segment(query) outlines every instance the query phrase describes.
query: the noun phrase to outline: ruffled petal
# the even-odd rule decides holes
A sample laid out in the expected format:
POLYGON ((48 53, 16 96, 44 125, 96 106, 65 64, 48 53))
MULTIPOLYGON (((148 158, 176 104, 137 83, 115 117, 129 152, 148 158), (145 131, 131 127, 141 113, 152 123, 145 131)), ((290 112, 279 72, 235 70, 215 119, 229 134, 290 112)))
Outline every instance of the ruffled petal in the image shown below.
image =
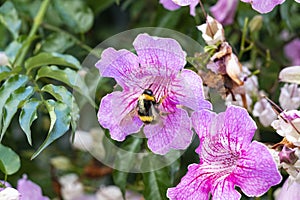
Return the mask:
POLYGON ((102 98, 99 109, 98 114, 98 120, 101 125, 105 128, 109 129, 112 139, 119 141, 123 141, 127 135, 138 132, 143 124, 141 120, 139 119, 135 110, 137 103, 138 95, 140 94, 135 93, 131 93, 121 92, 117 91, 109 94, 102 98))
POLYGON ((270 187, 275 185, 281 182, 281 176, 278 170, 275 162, 272 156, 268 150, 267 147, 260 143, 253 141, 250 145, 246 152, 245 150, 239 159, 237 166, 239 166, 234 170, 231 178, 242 190, 247 196, 259 196, 263 194, 268 191, 270 187))
POLYGON ((272 11, 274 7, 278 5, 283 3, 286 0, 240 0, 247 3, 251 3, 253 9, 261 13, 267 13, 272 11))
POLYGON ((228 25, 233 23, 234 18, 236 10, 238 4, 238 0, 219 0, 215 5, 210 8, 210 10, 215 19, 224 25, 228 25))
POLYGON ((177 109, 173 112, 166 115, 168 116, 161 116, 161 119, 155 124, 151 124, 144 127, 144 131, 145 135, 148 139, 148 145, 149 149, 155 153, 164 155, 171 149, 186 149, 191 142, 193 134, 191 130, 191 124, 190 119, 186 111, 181 109, 177 109))
POLYGON ((168 38, 151 37, 147 34, 139 34, 134 41, 133 45, 138 55, 140 64, 143 71, 142 73, 146 75, 169 77, 177 73, 183 68, 186 63, 186 53, 182 49, 180 45, 176 40, 168 38))
POLYGON ((170 188, 167 191, 167 197, 171 200, 204 200, 209 199, 209 194, 211 189, 211 185, 210 182, 206 181, 203 180, 202 172, 200 168, 200 165, 194 164, 190 164, 192 165, 189 165, 187 174, 181 179, 181 181, 176 187, 170 188))
MULTIPOLYGON (((206 110, 202 110, 197 112, 192 113, 191 120, 192 118, 192 125, 199 137, 200 143, 197 149, 196 150, 197 153, 200 154, 202 146, 203 141, 210 133, 210 128, 212 123, 215 119, 217 115, 217 114, 211 111, 206 110)), ((200 161, 201 163, 201 160, 200 161)))
POLYGON ((238 200, 241 198, 241 194, 234 189, 234 184, 231 182, 226 180, 226 179, 224 180, 220 180, 218 184, 214 187, 213 191, 212 200, 238 200))
POLYGON ((176 9, 180 8, 180 6, 176 4, 171 0, 160 0, 160 4, 162 4, 165 9, 173 11, 174 10, 178 10, 176 9))
POLYGON ((174 99, 172 100, 178 104, 182 105, 197 111, 197 110, 208 109, 212 109, 212 106, 210 102, 205 100, 204 98, 204 94, 202 81, 199 75, 198 75, 194 72, 190 70, 183 69, 176 77, 171 83, 171 90, 169 96, 174 99))
POLYGON ((139 65, 137 56, 131 52, 123 49, 118 51, 113 48, 106 48, 102 53, 101 58, 95 65, 99 70, 101 76, 106 77, 110 77, 114 78, 117 82, 117 83, 123 87, 123 89, 127 89, 129 87, 125 87, 127 86, 136 85, 138 79, 137 74, 139 70, 139 65))
POLYGON ((216 124, 217 125, 216 132, 211 134, 221 133, 220 137, 223 144, 227 146, 229 150, 237 152, 245 147, 246 148, 250 143, 252 139, 257 128, 256 124, 253 120, 249 115, 246 109, 236 106, 232 105, 228 106, 224 115, 219 115, 216 124))

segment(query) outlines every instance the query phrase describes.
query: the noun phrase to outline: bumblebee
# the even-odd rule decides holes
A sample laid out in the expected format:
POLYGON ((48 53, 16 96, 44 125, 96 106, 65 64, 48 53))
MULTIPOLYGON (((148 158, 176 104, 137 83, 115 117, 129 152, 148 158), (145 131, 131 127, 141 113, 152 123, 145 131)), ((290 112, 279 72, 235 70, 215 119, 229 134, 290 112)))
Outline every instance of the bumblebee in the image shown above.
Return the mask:
POLYGON ((143 121, 145 124, 149 124, 155 122, 158 115, 158 111, 157 107, 159 103, 156 100, 154 95, 153 94, 152 90, 148 89, 145 89, 138 99, 137 106, 138 115, 141 121, 143 121))

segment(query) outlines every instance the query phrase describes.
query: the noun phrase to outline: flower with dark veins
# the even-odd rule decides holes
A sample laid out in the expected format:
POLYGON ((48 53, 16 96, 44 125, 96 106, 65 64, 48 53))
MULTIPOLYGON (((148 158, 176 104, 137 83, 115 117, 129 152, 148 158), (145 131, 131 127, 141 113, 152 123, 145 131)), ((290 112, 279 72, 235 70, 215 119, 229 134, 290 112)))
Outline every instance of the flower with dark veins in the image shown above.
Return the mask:
POLYGON ((186 63, 186 54, 182 49, 179 43, 173 39, 166 38, 152 37, 147 34, 139 34, 133 42, 137 55, 125 49, 119 50, 109 48, 103 51, 101 58, 96 64, 102 77, 113 77, 122 88, 122 91, 116 91, 109 94, 102 98, 98 114, 98 122, 105 128, 109 129, 112 139, 119 141, 123 141, 129 134, 137 133, 144 124, 139 117, 136 111, 138 99, 146 88, 152 91, 156 101, 160 102, 157 108, 159 112, 159 121, 155 123, 146 124, 143 130, 145 135, 148 139, 148 146, 154 153, 161 154, 165 154, 171 149, 184 149, 190 144, 192 137, 191 122, 187 112, 181 107, 187 107, 196 111, 203 109, 211 109, 211 105, 208 101, 204 100, 204 96, 201 78, 194 72, 183 68, 186 63))
POLYGON ((200 145, 196 151, 199 155, 201 163, 189 165, 187 173, 176 187, 168 189, 167 196, 172 200, 188 200, 209 199, 210 193, 213 200, 232 200, 241 199, 241 194, 233 187, 238 186, 248 196, 259 196, 268 191, 271 186, 278 184, 281 180, 281 176, 277 168, 275 161, 265 145, 255 141, 251 142, 257 127, 245 109, 234 106, 229 106, 225 112, 217 114, 207 110, 202 110, 198 112, 193 112, 192 117, 193 126, 200 139, 200 145))

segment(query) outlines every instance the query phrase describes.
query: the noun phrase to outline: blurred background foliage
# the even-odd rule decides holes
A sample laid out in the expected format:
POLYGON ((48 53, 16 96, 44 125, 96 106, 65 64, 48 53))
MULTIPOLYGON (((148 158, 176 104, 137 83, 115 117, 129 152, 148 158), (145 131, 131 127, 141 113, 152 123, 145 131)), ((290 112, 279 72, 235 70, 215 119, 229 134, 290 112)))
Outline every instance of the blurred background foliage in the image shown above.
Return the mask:
MULTIPOLYGON (((25 173, 42 187, 45 194, 51 197, 57 196, 53 183, 55 182, 53 168, 50 164, 50 158, 57 156, 65 156, 71 160, 72 166, 69 170, 84 175, 84 168, 93 162, 92 156, 72 149, 70 142, 70 136, 72 132, 70 126, 77 123, 76 114, 72 115, 68 122, 63 122, 66 130, 62 130, 59 135, 60 139, 50 146, 33 160, 29 160, 33 154, 41 145, 46 138, 51 122, 50 110, 60 104, 63 108, 55 112, 57 117, 62 113, 62 118, 67 119, 64 98, 73 98, 72 94, 68 95, 72 88, 72 79, 56 76, 63 71, 67 76, 81 69, 80 64, 94 47, 109 37, 126 30, 142 27, 163 27, 178 31, 189 36, 204 46, 205 44, 196 26, 206 22, 203 14, 198 6, 196 17, 189 16, 189 7, 183 7, 175 11, 168 11, 156 0, 51 0, 47 6, 44 17, 36 29, 33 35, 29 35, 35 22, 34 20, 42 4, 43 0, 13 0, 5 1, 1 0, 0 15, 0 51, 4 51, 8 55, 12 68, 1 67, 1 85, 11 76, 22 74, 30 79, 26 84, 26 88, 34 91, 28 91, 28 99, 40 99, 39 93, 50 102, 46 105, 37 109, 37 119, 26 122, 32 130, 31 137, 23 133, 18 121, 20 110, 9 120, 8 127, 1 143, 13 149, 21 158, 21 169, 15 174, 7 178, 13 184, 25 173), (60 98, 54 91, 57 86, 62 86, 63 94, 60 98), (26 62, 31 66, 36 65, 36 67, 26 67, 26 62), (32 146, 28 143, 32 136, 32 146), (39 66, 49 66, 43 69, 39 66), (42 89, 46 84, 48 88, 42 89), (54 70, 59 70, 56 74, 54 70)), ((292 0, 287 0, 283 5, 277 6, 272 12, 256 17, 260 14, 253 10, 250 5, 240 2, 236 14, 234 23, 225 27, 226 40, 231 44, 236 54, 240 56, 240 62, 247 62, 251 67, 251 71, 259 70, 259 82, 260 88, 268 92, 274 101, 278 99, 280 84, 277 79, 279 70, 290 64, 283 51, 284 45, 296 38, 300 38, 300 6, 292 0), (245 47, 253 43, 253 48, 242 51, 241 40, 244 32, 246 38, 245 47)), ((182 157, 181 164, 177 163, 171 166, 173 172, 180 169, 179 173, 172 174, 175 178, 169 186, 175 185, 186 170, 187 165, 198 161, 197 155, 193 152, 197 145, 197 141, 194 142, 182 157)), ((111 91, 114 83, 110 80, 103 79, 97 90, 106 92, 97 93, 95 101, 98 105, 102 96, 111 91)), ((150 192, 145 185, 141 184, 142 177, 138 175, 130 175, 129 180, 131 189, 135 189, 140 192, 145 188, 146 194, 150 192)), ((274 142, 279 140, 272 130, 260 127, 267 137, 262 137, 262 141, 274 142)), ((114 184, 110 174, 94 181, 94 187, 98 187, 100 183, 109 184, 114 184)), ((89 76, 86 76, 78 90, 76 95, 84 95, 85 87, 90 87, 89 76)), ((205 9, 209 14, 209 8, 218 1, 212 0, 210 1, 203 1, 205 9)), ((123 178, 118 185, 126 187, 120 183, 126 183, 127 176, 123 174, 123 178)), ((153 176, 146 176, 144 184, 152 182, 148 178, 153 176)), ((162 177, 168 180, 168 173, 164 173, 162 177)), ((19 108, 23 108, 23 102, 19 102, 19 108)), ((149 194, 147 199, 156 199, 149 194)), ((86 99, 91 105, 93 100, 86 99)), ((4 175, 0 174, 0 179, 4 179, 4 175)), ((115 179, 122 176, 116 174, 115 179)), ((1 102, 2 106, 8 102, 1 102)), ((79 103, 79 108, 83 105, 79 103)))

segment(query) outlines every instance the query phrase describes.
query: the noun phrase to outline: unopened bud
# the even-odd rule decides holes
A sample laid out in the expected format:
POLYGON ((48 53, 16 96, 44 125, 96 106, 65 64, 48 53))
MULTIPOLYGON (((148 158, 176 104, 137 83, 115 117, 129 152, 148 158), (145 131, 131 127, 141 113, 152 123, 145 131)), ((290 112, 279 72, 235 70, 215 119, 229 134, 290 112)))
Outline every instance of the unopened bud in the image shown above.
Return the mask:
POLYGON ((257 32, 261 29, 263 22, 263 17, 260 15, 256 15, 256 17, 255 15, 249 23, 249 27, 251 32, 257 32))

